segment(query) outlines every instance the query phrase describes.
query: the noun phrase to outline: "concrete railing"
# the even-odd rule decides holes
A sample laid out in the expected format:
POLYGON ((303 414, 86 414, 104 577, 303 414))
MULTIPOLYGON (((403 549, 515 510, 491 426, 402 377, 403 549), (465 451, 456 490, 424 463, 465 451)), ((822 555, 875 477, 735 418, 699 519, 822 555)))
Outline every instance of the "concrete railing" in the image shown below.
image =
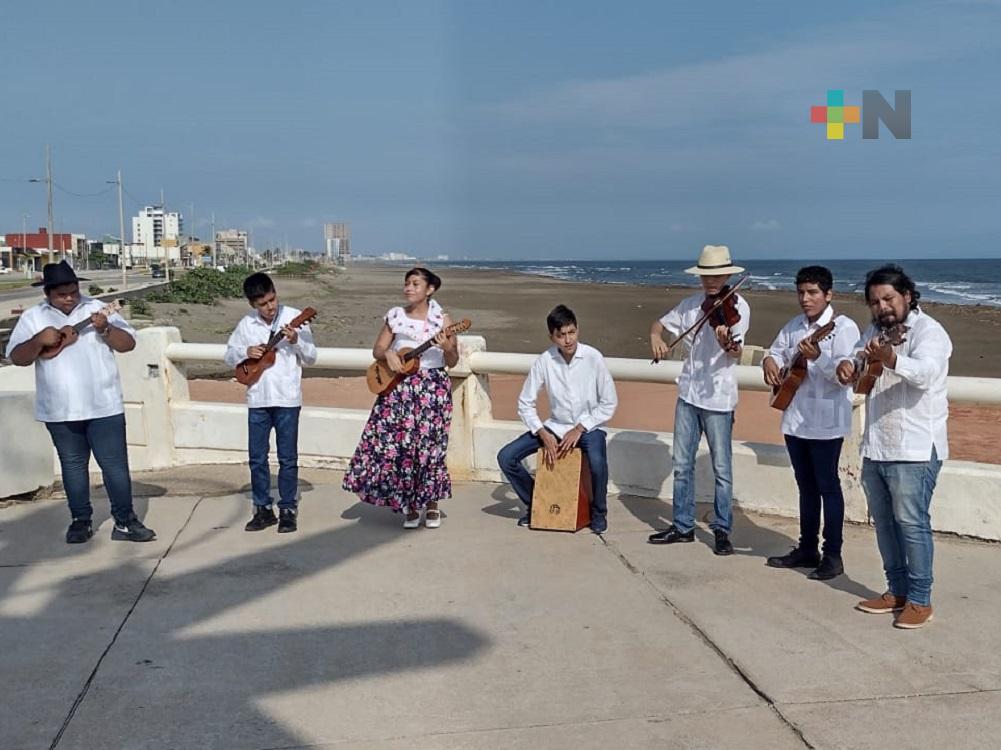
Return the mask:
MULTIPOLYGON (((176 328, 151 328, 140 331, 136 349, 120 357, 131 464, 136 470, 197 463, 246 462, 246 407, 242 405, 190 401, 184 363, 197 361, 221 363, 225 348, 222 344, 183 343, 176 328)), ((536 355, 488 352, 483 337, 465 336, 460 337, 460 361, 451 371, 454 408, 448 458, 451 473, 455 479, 502 481, 495 459, 500 448, 525 430, 520 423, 493 419, 488 377, 494 374, 526 375, 536 355)), ((1001 541, 1001 466, 949 460, 942 471, 932 508, 933 526, 939 530, 1001 541)), ((671 433, 608 428, 610 491, 649 497, 671 497, 671 433)), ((798 515, 797 489, 783 446, 737 441, 733 448, 736 504, 743 509, 789 516, 798 515)), ((344 468, 354 450, 369 412, 356 409, 306 407, 302 410, 299 452, 302 465, 344 468)), ((854 416, 855 430, 846 442, 840 469, 846 498, 846 518, 860 522, 867 521, 866 505, 859 482, 860 464, 858 445, 862 415, 860 406, 854 416)), ((674 382, 683 363, 671 360, 653 365, 647 360, 607 358, 608 367, 616 381, 674 382)), ((951 401, 1001 404, 1001 380, 952 377, 948 384, 951 401)), ((358 372, 372 361, 369 349, 319 348, 318 368, 358 372)), ((22 390, 21 399, 27 403, 32 399, 33 382, 29 368, 0 367, 0 392, 22 390)), ((4 405, 0 434, 11 435, 38 429, 23 407, 15 414, 4 405)), ((698 501, 711 501, 712 477, 707 451, 702 447, 697 462, 698 501)), ((766 390, 759 367, 737 366, 737 378, 741 389, 766 390)), ((0 477, 0 498, 10 493, 9 485, 0 477)), ((52 447, 47 444, 51 467, 52 447)))

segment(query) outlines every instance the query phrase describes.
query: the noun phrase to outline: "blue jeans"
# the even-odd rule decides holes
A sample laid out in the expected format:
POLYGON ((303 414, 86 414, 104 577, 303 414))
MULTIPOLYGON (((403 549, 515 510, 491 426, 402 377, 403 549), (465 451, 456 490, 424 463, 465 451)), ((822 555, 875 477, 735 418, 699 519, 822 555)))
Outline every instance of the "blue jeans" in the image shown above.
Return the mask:
POLYGON ((823 551, 825 555, 840 557, 843 543, 844 499, 838 471, 838 464, 844 438, 827 439, 805 439, 785 434, 785 441, 799 491, 800 530, 799 547, 807 551, 817 551, 821 524, 821 515, 823 511, 823 551))
POLYGON ((133 513, 133 500, 127 450, 124 413, 112 416, 88 420, 45 423, 59 457, 62 480, 73 519, 91 520, 93 512, 90 497, 89 462, 92 453, 101 469, 104 483, 110 502, 112 515, 117 522, 125 523, 133 513))
MULTIPOLYGON (((524 459, 540 450, 542 446, 538 437, 530 432, 526 432, 500 450, 497 457, 499 467, 518 497, 526 506, 530 507, 535 484, 534 479, 522 463, 524 459)), ((590 471, 592 486, 591 514, 593 518, 599 516, 603 518, 607 515, 607 496, 608 468, 606 450, 606 433, 599 429, 594 429, 583 434, 577 444, 587 457, 590 471)))
POLYGON ((283 509, 293 509, 297 507, 298 467, 298 435, 300 407, 265 407, 248 409, 248 448, 253 502, 255 506, 269 506, 273 503, 270 494, 270 471, 268 459, 270 448, 270 434, 273 427, 275 431, 279 467, 278 482, 279 499, 278 508, 283 509))
POLYGON ((732 529, 732 438, 733 411, 711 411, 694 406, 679 398, 676 405, 672 456, 674 480, 673 485, 673 524, 682 534, 694 530, 696 505, 695 494, 695 469, 698 446, 703 432, 707 438, 715 478, 714 501, 715 520, 709 527, 729 534, 732 529))
POLYGON ((929 507, 942 463, 933 448, 929 461, 874 461, 867 458, 863 460, 862 483, 867 499, 870 513, 875 523, 877 542, 887 580, 889 592, 919 605, 929 606, 932 586, 933 542, 930 521, 929 507))

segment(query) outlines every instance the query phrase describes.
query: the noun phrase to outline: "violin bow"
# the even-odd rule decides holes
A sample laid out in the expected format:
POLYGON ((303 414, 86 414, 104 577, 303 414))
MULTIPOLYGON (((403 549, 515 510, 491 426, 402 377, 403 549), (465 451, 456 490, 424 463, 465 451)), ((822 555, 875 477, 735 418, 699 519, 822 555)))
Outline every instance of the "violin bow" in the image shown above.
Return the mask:
MULTIPOLYGON (((715 299, 712 306, 709 311, 705 312, 695 323, 683 332, 673 341, 668 346, 668 353, 690 333, 695 329, 697 335, 702 326, 722 303, 736 292, 739 287, 750 277, 750 273, 744 273, 735 284, 731 286, 727 293, 715 299)), ((661 360, 654 358, 650 364, 656 364, 661 360)))

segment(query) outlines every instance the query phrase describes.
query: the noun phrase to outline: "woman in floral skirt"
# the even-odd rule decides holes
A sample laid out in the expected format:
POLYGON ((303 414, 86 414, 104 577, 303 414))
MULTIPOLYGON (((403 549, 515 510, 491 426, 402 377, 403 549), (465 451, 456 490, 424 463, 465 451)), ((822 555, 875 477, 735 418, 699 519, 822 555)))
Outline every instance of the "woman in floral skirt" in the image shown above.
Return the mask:
POLYGON ((403 347, 414 348, 433 337, 436 343, 420 357, 420 368, 393 388, 377 397, 343 482, 343 489, 356 493, 363 502, 379 506, 390 506, 394 512, 405 513, 404 529, 418 528, 423 516, 426 528, 438 528, 441 523, 439 500, 451 497, 451 482, 445 462, 452 411, 450 380, 444 368, 454 366, 458 359, 457 338, 443 331, 453 323, 432 296, 441 288, 441 279, 426 268, 416 267, 406 272, 403 292, 407 304, 388 310, 373 349, 373 357, 386 362, 391 371, 402 372, 403 365, 397 351, 403 347))

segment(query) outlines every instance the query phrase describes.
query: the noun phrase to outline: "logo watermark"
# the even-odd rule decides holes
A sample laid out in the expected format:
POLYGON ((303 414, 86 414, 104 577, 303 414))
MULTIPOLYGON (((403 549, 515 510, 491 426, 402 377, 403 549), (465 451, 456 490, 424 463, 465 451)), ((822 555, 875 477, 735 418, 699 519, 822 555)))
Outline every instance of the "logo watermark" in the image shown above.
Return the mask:
POLYGON ((862 139, 878 139, 880 121, 895 139, 911 139, 911 90, 895 90, 894 95, 894 103, 892 107, 878 90, 864 90, 862 94, 862 105, 845 105, 844 90, 827 90, 827 105, 810 106, 810 119, 812 123, 825 124, 827 140, 844 140, 845 124, 862 124, 862 139))

